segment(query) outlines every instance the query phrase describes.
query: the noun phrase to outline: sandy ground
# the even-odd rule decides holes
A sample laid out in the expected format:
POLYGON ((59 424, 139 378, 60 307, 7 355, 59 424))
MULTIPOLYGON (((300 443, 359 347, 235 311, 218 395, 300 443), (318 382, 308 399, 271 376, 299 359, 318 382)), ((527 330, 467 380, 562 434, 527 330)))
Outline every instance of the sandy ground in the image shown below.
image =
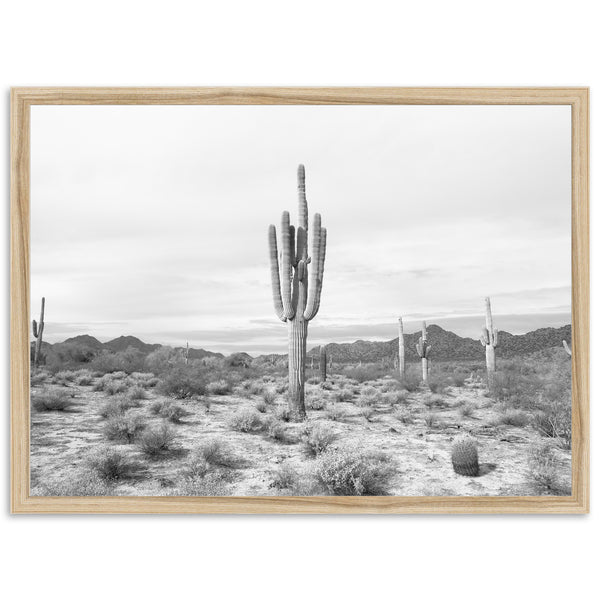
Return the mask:
MULTIPOLYGON (((497 425, 499 410, 490 399, 485 397, 481 383, 471 383, 463 387, 448 388, 443 395, 423 390, 412 392, 404 402, 394 407, 383 399, 373 405, 373 416, 368 422, 362 414, 358 399, 370 388, 385 390, 386 380, 352 385, 346 378, 334 375, 328 383, 329 390, 323 390, 317 384, 307 385, 307 394, 320 396, 333 404, 336 389, 355 389, 353 400, 335 402, 343 414, 340 420, 332 421, 325 410, 308 410, 308 422, 321 421, 337 435, 334 445, 384 452, 393 468, 389 489, 390 495, 413 496, 465 496, 538 495, 528 471, 528 449, 542 440, 539 433, 530 427, 497 425), (468 432, 478 440, 481 474, 476 477, 459 476, 453 471, 450 458, 452 441, 457 435, 468 432), (402 423, 395 415, 399 409, 412 417, 412 423, 402 423), (474 407, 471 416, 462 416, 460 409, 466 402, 474 407), (434 413, 434 422, 426 425, 426 417, 434 413)), ((117 483, 112 493, 116 495, 161 495, 173 493, 177 476, 190 453, 204 440, 215 437, 226 443, 240 460, 240 467, 232 471, 228 490, 234 496, 280 495, 282 491, 273 487, 273 473, 284 461, 308 473, 315 461, 306 456, 301 443, 282 443, 272 440, 264 433, 243 433, 231 430, 227 420, 238 408, 256 406, 260 401, 259 395, 247 398, 236 395, 210 396, 210 408, 197 400, 178 400, 188 413, 181 423, 171 425, 177 433, 176 450, 160 460, 150 460, 144 457, 136 444, 123 444, 105 441, 103 430, 106 420, 99 415, 100 407, 110 399, 105 392, 94 392, 90 386, 79 386, 71 383, 66 386, 47 384, 32 387, 32 397, 56 389, 69 392, 76 403, 68 412, 31 412, 31 477, 32 493, 45 495, 44 486, 74 475, 84 466, 89 452, 103 445, 117 447, 146 465, 143 476, 117 483)), ((147 389, 148 398, 129 412, 140 414, 148 427, 161 424, 164 418, 151 414, 149 407, 160 396, 154 389, 147 389)), ((569 494, 571 471, 570 451, 557 446, 561 484, 569 494)), ((288 438, 300 442, 304 424, 285 423, 288 438)), ((267 415, 284 403, 283 398, 277 398, 275 405, 268 408, 267 415)))

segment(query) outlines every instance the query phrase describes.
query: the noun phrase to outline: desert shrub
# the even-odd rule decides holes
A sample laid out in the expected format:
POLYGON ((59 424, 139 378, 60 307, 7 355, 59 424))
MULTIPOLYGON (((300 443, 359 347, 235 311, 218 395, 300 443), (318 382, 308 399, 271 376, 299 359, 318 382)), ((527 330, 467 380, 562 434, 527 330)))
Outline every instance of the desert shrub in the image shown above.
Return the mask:
POLYGON ((185 463, 181 471, 181 476, 185 479, 196 479, 201 478, 208 474, 211 469, 211 466, 201 453, 194 452, 185 463))
POLYGON ((552 402, 535 413, 533 419, 533 426, 545 436, 560 439, 564 447, 571 448, 571 434, 572 428, 571 403, 552 402))
POLYGON ((194 396, 201 396, 205 394, 206 390, 206 380, 202 372, 187 366, 183 365, 174 368, 163 375, 162 381, 159 383, 158 387, 161 393, 180 399, 184 399, 194 396))
POLYGON ((137 384, 131 387, 127 393, 128 398, 133 400, 137 400, 146 399, 147 395, 145 389, 137 384))
POLYGON ((280 395, 285 394, 288 390, 288 384, 289 383, 286 382, 276 385, 275 390, 276 394, 280 395))
POLYGON ((220 380, 210 382, 206 386, 206 393, 214 395, 226 395, 230 393, 232 389, 232 385, 230 381, 223 379, 218 379, 220 380))
POLYGON ((285 462, 278 467, 272 474, 272 478, 271 487, 286 490, 293 490, 298 487, 299 477, 300 477, 298 472, 292 465, 287 462, 285 462))
POLYGON ((93 377, 89 374, 81 374, 83 375, 79 375, 75 381, 77 385, 84 386, 89 386, 91 385, 93 381, 93 377))
POLYGON ((431 392, 438 394, 442 394, 446 391, 448 383, 447 378, 439 374, 430 374, 428 378, 427 384, 431 392))
POLYGON ((142 452, 148 457, 155 458, 163 455, 169 452, 173 447, 173 443, 176 437, 173 429, 165 423, 160 426, 146 431, 139 436, 139 445, 142 452))
POLYGON ((424 420, 425 424, 428 428, 432 428, 436 425, 438 420, 437 415, 433 412, 429 412, 424 415, 424 420))
POLYGON ((450 375, 450 379, 453 386, 458 387, 464 387, 466 378, 467 376, 465 373, 456 371, 450 375))
POLYGON ((34 372, 32 371, 30 378, 31 387, 45 384, 48 378, 48 374, 44 371, 34 372))
POLYGON ((326 418, 332 421, 341 421, 346 415, 346 411, 340 406, 336 404, 329 404, 327 409, 325 413, 326 418))
POLYGON ((104 418, 109 418, 113 416, 121 415, 132 408, 137 408, 140 404, 136 401, 122 396, 114 396, 112 399, 106 402, 100 407, 99 414, 104 418))
POLYGON ((361 391, 361 398, 373 398, 377 397, 379 393, 377 389, 375 387, 371 386, 365 386, 361 391))
POLYGON ((193 456, 200 457, 211 466, 227 468, 235 468, 239 465, 240 461, 233 451, 230 446, 223 441, 216 438, 210 438, 201 442, 195 451, 193 456))
POLYGON ((144 368, 156 375, 160 375, 168 371, 177 366, 183 366, 185 362, 185 358, 182 352, 171 347, 163 346, 147 355, 144 360, 144 368))
POLYGON ((319 382, 319 388, 323 390, 329 391, 333 389, 333 383, 329 381, 319 382))
POLYGON ((188 414, 184 408, 168 399, 164 400, 157 400, 151 404, 150 409, 151 413, 167 419, 173 423, 180 423, 183 418, 188 414))
POLYGON ((336 435, 325 423, 317 422, 306 427, 303 442, 303 449, 306 455, 313 457, 317 456, 326 450, 336 439, 336 435))
POLYGON ((107 439, 111 440, 122 441, 131 444, 134 440, 145 427, 143 420, 139 415, 116 414, 110 416, 107 421, 104 428, 104 434, 107 439))
POLYGON ((381 389, 385 392, 395 392, 400 391, 402 387, 400 382, 396 379, 386 379, 383 384, 381 389))
POLYGON ((280 405, 275 408, 274 414, 275 418, 281 421, 285 422, 289 422, 291 418, 291 412, 288 405, 280 405))
POLYGON ((265 400, 258 400, 255 406, 258 411, 263 414, 267 412, 267 404, 263 401, 265 400))
POLYGON ((274 391, 272 389, 266 388, 265 388, 259 394, 264 402, 268 405, 273 405, 276 399, 276 395, 274 391))
POLYGON ((324 409, 326 405, 325 399, 317 394, 312 393, 306 397, 306 407, 310 410, 314 410, 318 411, 324 409))
POLYGON ((400 382, 404 389, 408 391, 409 393, 417 391, 421 385, 421 375, 415 371, 406 371, 404 375, 400 380, 400 382))
POLYGON ((127 391, 127 386, 125 382, 120 380, 112 380, 104 386, 103 391, 110 396, 123 393, 123 392, 127 391))
POLYGON ((266 431, 267 436, 277 442, 284 443, 288 442, 288 435, 286 426, 282 422, 275 418, 269 418, 264 423, 264 427, 266 431))
POLYGON ((108 351, 104 351, 93 358, 90 362, 90 368, 94 371, 105 373, 117 371, 122 371, 127 373, 131 373, 135 371, 142 371, 144 364, 144 354, 138 349, 133 347, 129 347, 125 350, 114 353, 108 351))
POLYGON ((313 376, 308 379, 307 379, 306 383, 312 385, 316 385, 320 383, 320 377, 318 376, 313 376))
POLYGON ((385 394, 384 393, 383 400, 391 406, 395 406, 399 404, 403 404, 407 402, 408 396, 409 394, 407 390, 398 390, 396 391, 392 391, 385 394))
POLYGON ((392 416, 399 421, 404 424, 413 424, 415 420, 411 412, 406 408, 396 408, 392 416))
POLYGON ((367 422, 369 422, 373 421, 375 414, 375 413, 374 409, 370 406, 364 406, 360 408, 360 412, 361 416, 363 416, 367 422))
POLYGON ((559 465, 555 451, 550 442, 546 442, 530 447, 528 459, 528 475, 536 493, 543 495, 564 495, 570 493, 566 490, 564 490, 560 480, 559 471, 559 465))
POLYGON ((31 404, 34 410, 38 412, 62 411, 66 411, 76 404, 75 402, 63 392, 59 391, 45 391, 32 397, 31 404))
POLYGON ((351 401, 354 397, 354 392, 350 389, 344 389, 333 392, 331 396, 332 400, 336 402, 351 401))
POLYGON ((517 409, 508 409, 498 417, 497 421, 499 425, 500 424, 518 427, 525 427, 529 422, 529 415, 525 412, 521 410, 517 409))
POLYGON ((459 407, 459 414, 463 417, 471 417, 475 409, 475 405, 471 402, 466 402, 466 403, 459 407))
POLYGON ((32 489, 32 496, 68 496, 72 497, 95 496, 104 496, 111 495, 113 487, 110 482, 102 478, 93 470, 87 468, 71 474, 49 483, 45 483, 32 489))
POLYGON ((380 372, 378 368, 374 365, 365 366, 353 367, 345 370, 345 374, 351 379, 359 383, 363 383, 367 381, 372 381, 378 379, 380 372))
POLYGON ((263 421, 260 413, 255 408, 240 408, 230 418, 228 422, 230 428, 236 431, 247 433, 261 430, 263 427, 263 421))
POLYGON ((104 447, 96 451, 89 456, 87 460, 88 466, 100 477, 105 480, 112 481, 132 477, 136 475, 140 472, 141 467, 140 463, 131 459, 127 454, 116 448, 104 447))
POLYGON ((328 449, 319 456, 315 468, 315 476, 318 480, 330 494, 342 496, 386 495, 391 472, 386 456, 380 454, 372 455, 350 449, 328 449))
POLYGON ((428 408, 437 408, 442 409, 448 407, 448 402, 441 397, 435 395, 431 395, 423 399, 423 404, 428 408))

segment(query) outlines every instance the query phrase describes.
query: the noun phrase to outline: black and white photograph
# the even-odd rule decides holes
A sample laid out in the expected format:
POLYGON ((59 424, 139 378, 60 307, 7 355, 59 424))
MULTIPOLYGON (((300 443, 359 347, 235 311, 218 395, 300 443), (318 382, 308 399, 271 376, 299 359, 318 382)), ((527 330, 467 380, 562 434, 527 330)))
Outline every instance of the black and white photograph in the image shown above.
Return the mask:
POLYGON ((30 490, 32 496, 355 496, 458 497, 567 496, 571 495, 571 111, 569 105, 270 105, 94 106, 44 105, 31 108, 31 334, 30 490))

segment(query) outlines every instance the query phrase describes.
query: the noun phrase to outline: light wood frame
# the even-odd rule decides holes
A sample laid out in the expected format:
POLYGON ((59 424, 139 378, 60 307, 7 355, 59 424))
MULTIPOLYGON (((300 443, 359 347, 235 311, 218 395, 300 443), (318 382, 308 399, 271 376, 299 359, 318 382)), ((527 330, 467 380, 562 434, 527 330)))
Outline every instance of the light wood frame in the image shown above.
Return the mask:
POLYGON ((13 513, 584 513, 589 512, 589 88, 246 88, 242 87, 212 88, 37 88, 11 89, 11 509, 13 513), (203 104, 244 105, 296 105, 378 105, 571 105, 572 120, 572 496, 552 497, 205 497, 31 497, 29 487, 29 372, 30 364, 29 351, 30 143, 30 106, 35 105, 180 105, 203 104))

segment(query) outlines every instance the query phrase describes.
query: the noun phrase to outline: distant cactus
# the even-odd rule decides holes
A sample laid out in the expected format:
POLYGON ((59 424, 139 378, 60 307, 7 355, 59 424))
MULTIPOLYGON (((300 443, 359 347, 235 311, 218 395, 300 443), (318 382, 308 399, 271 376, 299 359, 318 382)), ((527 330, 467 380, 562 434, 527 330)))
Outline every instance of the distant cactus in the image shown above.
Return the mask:
POLYGON ((572 356, 572 350, 570 349, 566 340, 563 340, 562 343, 564 348, 566 352, 569 356, 572 356))
POLYGON ((422 376, 423 382, 427 382, 428 378, 429 364, 429 356, 431 348, 430 344, 427 341, 427 334, 426 323, 427 322, 423 321, 422 326, 422 334, 416 346, 417 353, 421 359, 422 363, 422 376))
POLYGON ((403 324, 401 316, 398 320, 399 338, 398 344, 399 344, 398 360, 397 363, 400 377, 404 377, 405 373, 405 352, 404 339, 403 324))
POLYGON ((37 368, 41 357, 42 343, 43 334, 45 322, 44 321, 45 301, 45 297, 43 297, 41 303, 41 311, 39 325, 34 319, 32 322, 33 337, 37 339, 34 348, 34 358, 33 360, 34 368, 37 368))
POLYGON ((451 455, 453 468, 457 474, 469 476, 477 476, 479 473, 479 465, 478 458, 477 443, 475 439, 467 434, 458 438, 453 442, 451 455))
POLYGON ((494 329, 493 325, 490 298, 486 296, 485 300, 486 308, 486 321, 480 341, 486 352, 486 366, 488 378, 488 382, 490 384, 496 370, 495 349, 498 344, 498 330, 494 329))
POLYGON ((298 169, 299 221, 297 232, 291 224, 288 211, 283 212, 280 233, 281 249, 278 253, 276 227, 270 224, 268 233, 273 301, 277 317, 288 325, 288 340, 289 406, 292 420, 303 420, 306 416, 304 401, 306 348, 308 322, 315 317, 319 309, 322 289, 326 246, 326 229, 321 226, 321 214, 315 213, 313 227, 311 257, 308 256, 308 210, 305 191, 305 167, 301 164, 298 169))
POLYGON ((325 382, 327 375, 327 355, 326 348, 323 344, 320 347, 319 359, 320 369, 320 378, 321 382, 325 382))

